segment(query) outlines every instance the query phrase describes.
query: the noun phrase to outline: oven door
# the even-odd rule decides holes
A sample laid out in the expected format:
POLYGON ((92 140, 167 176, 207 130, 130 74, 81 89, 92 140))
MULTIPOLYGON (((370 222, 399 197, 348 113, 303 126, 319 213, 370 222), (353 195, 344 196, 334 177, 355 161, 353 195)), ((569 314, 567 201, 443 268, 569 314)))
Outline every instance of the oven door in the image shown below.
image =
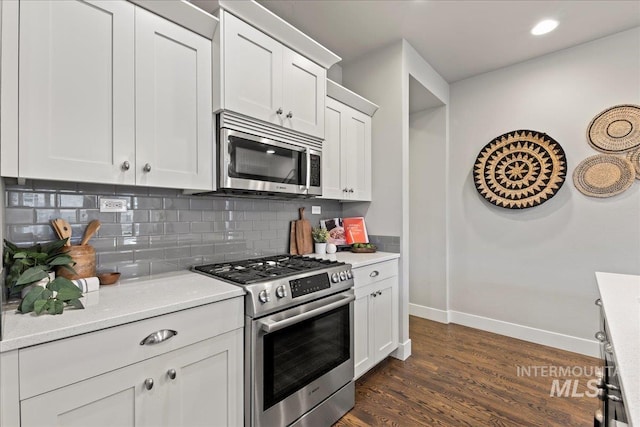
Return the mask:
POLYGON ((252 389, 250 416, 252 426, 284 426, 291 423, 329 397, 353 379, 354 373, 353 344, 353 311, 354 291, 350 290, 252 321, 252 338, 254 347, 251 356, 251 371, 250 378, 252 389))
POLYGON ((220 174, 219 189, 247 191, 280 193, 303 196, 320 195, 321 191, 320 172, 321 168, 321 153, 308 147, 301 146, 259 137, 230 129, 220 128, 220 174))

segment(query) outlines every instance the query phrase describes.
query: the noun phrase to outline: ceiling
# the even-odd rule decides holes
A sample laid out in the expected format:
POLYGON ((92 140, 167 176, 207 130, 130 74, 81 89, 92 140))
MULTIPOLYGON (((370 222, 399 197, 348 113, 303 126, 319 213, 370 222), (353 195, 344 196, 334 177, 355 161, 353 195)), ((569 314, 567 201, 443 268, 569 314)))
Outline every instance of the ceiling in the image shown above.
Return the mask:
MULTIPOLYGON (((261 4, 329 49, 343 58, 344 63, 403 38, 407 40, 436 71, 449 83, 602 37, 640 25, 640 1, 594 0, 532 0, 491 1, 485 0, 341 0, 258 0, 261 4), (559 27, 551 33, 535 37, 528 32, 538 21, 545 18, 554 18, 560 21, 559 27)), ((196 4, 213 3, 209 0, 191 0, 196 4)))

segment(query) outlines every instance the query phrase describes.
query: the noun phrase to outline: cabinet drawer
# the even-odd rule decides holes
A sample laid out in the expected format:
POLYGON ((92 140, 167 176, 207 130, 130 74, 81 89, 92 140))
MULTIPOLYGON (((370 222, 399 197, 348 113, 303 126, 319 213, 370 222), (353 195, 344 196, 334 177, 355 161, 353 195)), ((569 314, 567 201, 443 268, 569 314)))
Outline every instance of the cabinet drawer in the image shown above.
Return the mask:
POLYGON ((391 277, 398 275, 398 264, 396 259, 355 268, 353 270, 355 288, 363 286, 391 277))
POLYGON ((116 369, 210 338, 235 329, 243 327, 243 298, 235 298, 223 301, 106 329, 28 348, 19 350, 20 370, 20 400, 116 369), (173 330, 178 333, 167 340, 154 344, 141 345, 141 341, 154 332, 165 329, 173 330))

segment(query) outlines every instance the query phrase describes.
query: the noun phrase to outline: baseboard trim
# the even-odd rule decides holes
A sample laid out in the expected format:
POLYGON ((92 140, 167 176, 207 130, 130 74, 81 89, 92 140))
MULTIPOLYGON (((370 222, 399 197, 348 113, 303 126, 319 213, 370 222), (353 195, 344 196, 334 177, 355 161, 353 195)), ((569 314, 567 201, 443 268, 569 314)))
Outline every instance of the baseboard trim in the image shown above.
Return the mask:
POLYGON ((446 311, 409 303, 409 314, 442 323, 453 323, 539 344, 598 358, 600 357, 600 347, 597 341, 585 339, 549 331, 512 323, 452 310, 446 311))
POLYGON ((404 342, 399 344, 398 348, 391 353, 391 356, 395 358, 403 361, 407 359, 407 358, 411 356, 411 340, 409 339, 404 342))
POLYGON ((434 321, 441 323, 449 323, 449 312, 444 310, 437 309, 425 306, 409 303, 409 314, 422 318, 434 321))

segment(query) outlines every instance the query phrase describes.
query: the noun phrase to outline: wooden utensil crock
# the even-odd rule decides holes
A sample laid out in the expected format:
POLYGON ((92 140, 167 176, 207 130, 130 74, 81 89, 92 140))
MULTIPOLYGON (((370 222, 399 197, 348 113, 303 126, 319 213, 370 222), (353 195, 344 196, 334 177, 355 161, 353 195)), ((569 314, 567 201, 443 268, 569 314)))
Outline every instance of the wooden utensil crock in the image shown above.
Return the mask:
POLYGON ((62 251, 68 253, 76 264, 73 267, 77 274, 74 275, 72 272, 64 268, 58 268, 57 275, 73 280, 78 279, 96 276, 96 256, 95 249, 90 245, 73 245, 75 246, 63 247, 62 251))

